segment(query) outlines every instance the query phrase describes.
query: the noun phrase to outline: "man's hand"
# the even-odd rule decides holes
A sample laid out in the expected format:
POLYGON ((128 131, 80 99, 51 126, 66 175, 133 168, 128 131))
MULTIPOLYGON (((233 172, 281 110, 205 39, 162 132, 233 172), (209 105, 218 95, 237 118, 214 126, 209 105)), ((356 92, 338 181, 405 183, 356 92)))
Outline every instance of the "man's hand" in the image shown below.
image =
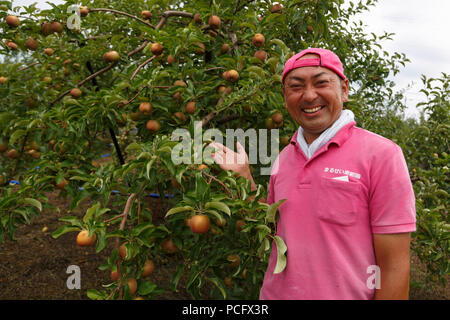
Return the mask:
POLYGON ((251 174, 249 162, 248 157, 245 150, 239 142, 236 143, 237 152, 235 152, 225 146, 221 144, 216 142, 212 142, 209 146, 215 148, 215 153, 211 155, 215 162, 225 171, 230 170, 247 179, 252 182, 252 190, 256 190, 256 185, 251 174))
POLYGON ((377 264, 380 269, 381 283, 381 288, 376 290, 375 297, 376 300, 386 300, 390 299, 399 300, 405 300, 409 298, 410 261, 410 233, 400 233, 398 234, 374 234, 374 247, 377 264))

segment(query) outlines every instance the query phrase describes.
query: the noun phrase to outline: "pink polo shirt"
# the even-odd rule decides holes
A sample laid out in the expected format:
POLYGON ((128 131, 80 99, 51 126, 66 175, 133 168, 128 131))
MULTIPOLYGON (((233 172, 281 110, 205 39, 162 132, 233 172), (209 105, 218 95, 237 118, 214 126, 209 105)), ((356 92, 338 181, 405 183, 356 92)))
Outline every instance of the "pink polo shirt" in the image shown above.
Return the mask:
POLYGON ((273 166, 269 187, 268 204, 287 199, 279 208, 279 217, 277 225, 277 233, 287 244, 287 265, 282 273, 273 274, 276 263, 276 247, 274 243, 259 299, 373 299, 375 290, 368 285, 368 280, 375 272, 369 267, 376 265, 373 243, 373 233, 402 233, 415 231, 415 198, 406 163, 401 148, 390 140, 355 126, 355 121, 343 127, 326 145, 321 148, 308 160, 297 142, 297 133, 293 136, 289 145, 282 150, 273 166))

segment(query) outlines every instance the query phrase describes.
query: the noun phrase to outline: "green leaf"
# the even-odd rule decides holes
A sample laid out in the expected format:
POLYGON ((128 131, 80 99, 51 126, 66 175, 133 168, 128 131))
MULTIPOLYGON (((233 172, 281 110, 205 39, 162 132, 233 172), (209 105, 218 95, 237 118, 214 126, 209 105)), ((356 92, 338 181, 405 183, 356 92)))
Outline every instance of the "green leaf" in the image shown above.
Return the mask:
POLYGON ((184 264, 178 264, 176 268, 176 270, 175 275, 174 275, 170 284, 171 289, 176 292, 178 292, 177 288, 179 281, 184 273, 184 264))
POLYGON ((88 289, 87 291, 87 295, 89 299, 94 300, 103 300, 107 298, 107 296, 105 292, 103 292, 93 289, 88 289))
POLYGON ((66 225, 59 228, 51 234, 54 239, 56 239, 62 235, 69 232, 80 231, 81 229, 80 227, 76 227, 68 225, 66 225))
POLYGON ((106 234, 104 230, 99 230, 96 234, 98 235, 97 239, 96 252, 97 253, 101 252, 106 246, 107 245, 107 241, 106 234))
POLYGON ((277 247, 277 262, 273 273, 276 274, 280 273, 285 269, 287 260, 286 261, 286 256, 285 254, 287 250, 287 246, 282 238, 278 236, 274 236, 275 243, 277 247))
POLYGON ((154 283, 149 281, 145 281, 145 282, 139 284, 138 294, 144 296, 149 294, 153 292, 158 286, 154 283))
POLYGON ((266 223, 271 223, 275 224, 276 222, 276 214, 279 206, 287 200, 288 199, 283 199, 279 201, 270 205, 267 210, 266 213, 266 223))
POLYGON ((154 225, 152 223, 148 222, 149 223, 142 223, 138 225, 134 228, 132 229, 132 233, 134 236, 138 236, 144 231, 150 228, 154 228, 154 225))
POLYGON ((181 207, 176 207, 171 209, 167 212, 165 216, 166 218, 170 216, 171 215, 182 212, 189 211, 194 211, 194 208, 190 206, 183 206, 181 207))
POLYGON ((87 223, 89 220, 99 208, 100 206, 100 202, 96 202, 93 206, 88 209, 87 209, 86 213, 83 218, 83 222, 87 223))
POLYGON ((21 137, 23 137, 25 134, 25 130, 23 130, 19 129, 21 130, 16 130, 10 137, 9 144, 12 145, 21 137))
POLYGON ((224 219, 217 211, 213 210, 206 209, 205 212, 209 213, 216 217, 219 221, 220 224, 223 224, 224 223, 224 219))
POLYGON ((225 213, 229 216, 231 216, 231 212, 229 207, 225 204, 222 202, 208 202, 205 204, 205 208, 208 209, 214 209, 219 210, 225 213))
POLYGON ((25 198, 20 202, 23 203, 28 204, 35 207, 41 211, 42 211, 42 205, 38 200, 30 198, 25 198))
POLYGON ((206 278, 211 282, 218 288, 222 295, 225 300, 227 297, 226 292, 223 286, 221 280, 216 277, 209 277, 211 278, 206 278))
POLYGON ((155 160, 156 159, 153 159, 147 163, 146 168, 146 175, 147 179, 151 180, 150 179, 150 171, 153 164, 155 160))

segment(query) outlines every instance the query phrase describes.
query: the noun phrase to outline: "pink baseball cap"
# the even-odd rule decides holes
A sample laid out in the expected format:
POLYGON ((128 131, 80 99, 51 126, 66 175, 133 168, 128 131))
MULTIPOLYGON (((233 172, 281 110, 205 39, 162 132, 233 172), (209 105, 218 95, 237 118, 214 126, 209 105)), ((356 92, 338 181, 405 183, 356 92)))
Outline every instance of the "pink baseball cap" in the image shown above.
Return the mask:
POLYGON ((296 54, 289 59, 285 64, 283 73, 282 78, 282 84, 286 76, 291 70, 302 67, 315 66, 319 66, 327 68, 331 70, 344 80, 347 78, 345 77, 342 64, 339 58, 336 54, 329 50, 320 48, 310 48, 302 51, 296 54), (306 54, 315 54, 319 56, 319 58, 313 59, 306 59, 298 60, 306 54))

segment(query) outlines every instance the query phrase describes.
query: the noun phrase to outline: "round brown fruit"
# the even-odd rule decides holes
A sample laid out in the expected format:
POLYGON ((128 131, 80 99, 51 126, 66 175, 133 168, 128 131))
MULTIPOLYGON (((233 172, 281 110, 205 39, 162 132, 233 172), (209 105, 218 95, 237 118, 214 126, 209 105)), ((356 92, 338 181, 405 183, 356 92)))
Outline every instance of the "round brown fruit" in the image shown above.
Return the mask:
POLYGON ((8 145, 5 143, 1 143, 0 146, 0 153, 1 153, 5 152, 8 148, 8 145))
POLYGON ((236 223, 236 231, 238 232, 242 231, 242 230, 245 225, 245 221, 243 220, 238 220, 236 223))
POLYGON ((182 102, 183 100, 181 92, 177 92, 173 95, 173 99, 177 101, 178 102, 182 102))
POLYGON ((6 77, 1 76, 0 79, 0 84, 5 84, 8 80, 8 78, 6 77))
POLYGON ((159 131, 160 127, 160 125, 158 121, 156 120, 149 120, 146 124, 146 129, 152 132, 156 132, 159 131))
POLYGON ((209 229, 210 225, 210 221, 209 216, 201 214, 197 214, 199 215, 194 215, 191 219, 190 224, 190 228, 192 232, 202 234, 206 233, 209 229))
POLYGON ((173 85, 174 86, 180 86, 187 87, 187 85, 184 81, 180 80, 176 80, 173 85))
POLYGON ((62 24, 56 21, 54 22, 52 22, 50 26, 50 30, 53 32, 60 33, 63 31, 63 27, 62 24))
POLYGON ((127 255, 127 248, 126 246, 127 242, 122 243, 119 247, 118 252, 119 256, 123 259, 125 259, 127 255))
POLYGON ((167 63, 170 64, 174 63, 176 60, 177 59, 173 56, 169 54, 167 57, 167 63))
POLYGON ((172 239, 170 238, 165 240, 161 243, 162 250, 167 253, 172 254, 170 253, 175 253, 178 249, 178 247, 174 244, 172 239))
POLYGON ((137 283, 136 279, 132 278, 128 278, 130 279, 127 279, 127 286, 128 284, 130 294, 133 295, 136 293, 137 289, 137 283))
POLYGON ((38 41, 31 37, 29 37, 26 41, 24 46, 30 50, 31 50, 35 51, 39 46, 39 45, 38 41))
POLYGON ((153 272, 155 268, 154 264, 152 260, 146 260, 145 264, 144 265, 142 273, 142 277, 146 277, 150 276, 153 272))
POLYGON ((288 136, 283 136, 282 138, 281 136, 280 142, 282 146, 286 146, 288 145, 290 141, 290 137, 288 136))
POLYGON ((221 49, 221 53, 224 54, 228 53, 229 52, 231 48, 229 44, 228 43, 224 43, 223 45, 222 43, 221 49))
POLYGON ((148 102, 142 102, 139 106, 139 110, 142 114, 147 115, 151 114, 152 109, 152 105, 148 102))
POLYGON ((264 34, 258 33, 253 36, 252 41, 253 45, 257 46, 255 47, 260 47, 264 44, 265 40, 264 34))
POLYGON ((20 22, 18 17, 10 15, 8 15, 5 19, 6 23, 11 27, 18 27, 20 22))
POLYGON ((8 151, 6 155, 8 158, 13 159, 17 159, 19 156, 19 154, 17 150, 13 149, 12 149, 8 151))
POLYGON ((60 182, 56 184, 56 188, 61 189, 59 190, 64 190, 67 184, 68 184, 67 180, 63 178, 60 182))
POLYGON ((201 23, 201 21, 202 23, 201 18, 199 13, 195 13, 193 18, 195 23, 201 23))
POLYGON ((282 10, 283 8, 281 4, 276 4, 272 6, 270 10, 271 13, 282 13, 282 10))
POLYGON ((227 75, 228 79, 230 82, 234 82, 238 80, 239 78, 239 73, 235 70, 229 70, 227 75))
POLYGON ((151 51, 154 55, 158 56, 159 55, 163 52, 163 46, 159 43, 156 42, 151 45, 151 51))
POLYGON ((200 164, 197 168, 198 171, 201 171, 208 168, 209 167, 205 164, 200 164))
POLYGON ((90 10, 86 7, 80 6, 80 16, 82 17, 86 17, 88 15, 89 11, 90 10))
POLYGON ((18 49, 18 45, 16 43, 12 42, 7 42, 7 44, 6 42, 7 46, 13 50, 17 50, 18 49))
POLYGON ((54 51, 52 48, 46 48, 45 50, 44 48, 44 53, 49 56, 53 55, 54 51))
POLYGON ((96 235, 94 234, 91 236, 89 236, 89 231, 87 230, 83 230, 79 232, 76 239, 76 242, 78 246, 90 246, 94 244, 96 239, 96 235))
POLYGON ((205 45, 201 42, 196 42, 195 44, 194 42, 195 50, 194 48, 195 53, 201 54, 205 52, 205 45))
POLYGON ((231 288, 232 287, 234 286, 233 280, 232 280, 231 276, 227 276, 226 278, 225 276, 224 283, 225 285, 231 288))
POLYGON ((41 155, 41 153, 33 149, 31 149, 30 151, 29 149, 29 154, 35 159, 39 159, 41 155))
POLYGON ((267 55, 266 51, 262 50, 259 50, 254 53, 254 57, 258 59, 262 62, 266 62, 265 61, 267 57, 267 55))
POLYGON ((182 112, 175 112, 174 115, 182 124, 184 124, 186 120, 186 117, 184 113, 182 112))
POLYGON ((103 56, 104 61, 107 62, 117 62, 119 60, 120 56, 118 52, 113 50, 113 51, 106 52, 103 56))
POLYGON ((281 113, 277 112, 273 114, 271 118, 272 118, 272 120, 275 124, 279 124, 283 122, 283 117, 281 113))
POLYGON ((46 36, 52 33, 51 26, 52 25, 48 22, 43 22, 45 23, 42 23, 41 27, 41 31, 44 35, 45 36, 46 36))
POLYGON ((211 15, 213 16, 210 16, 208 23, 211 29, 216 29, 220 28, 221 22, 221 18, 215 15, 211 15))
POLYGON ((275 125, 272 119, 273 118, 267 118, 265 122, 266 126, 266 128, 270 130, 275 128, 275 125))
POLYGON ((120 274, 118 271, 111 271, 110 276, 111 280, 115 281, 119 280, 121 275, 120 274))
POLYGON ((222 218, 223 219, 216 219, 216 225, 220 227, 224 227, 226 224, 226 220, 222 218))
POLYGON ((225 92, 225 94, 227 94, 231 92, 232 91, 231 87, 226 87, 222 85, 217 88, 217 93, 222 94, 225 92))
POLYGON ((194 114, 196 110, 196 103, 192 101, 191 101, 187 103, 185 108, 187 113, 192 114, 194 114))
POLYGON ((152 15, 151 11, 147 10, 143 10, 142 12, 141 10, 141 16, 145 19, 150 19, 152 15))
POLYGON ((237 254, 232 254, 228 256, 227 255, 227 259, 230 263, 227 265, 231 268, 235 268, 239 266, 241 262, 240 256, 237 254))
POLYGON ((71 88, 70 94, 73 98, 77 99, 82 96, 82 91, 78 88, 73 88, 72 90, 71 88))

